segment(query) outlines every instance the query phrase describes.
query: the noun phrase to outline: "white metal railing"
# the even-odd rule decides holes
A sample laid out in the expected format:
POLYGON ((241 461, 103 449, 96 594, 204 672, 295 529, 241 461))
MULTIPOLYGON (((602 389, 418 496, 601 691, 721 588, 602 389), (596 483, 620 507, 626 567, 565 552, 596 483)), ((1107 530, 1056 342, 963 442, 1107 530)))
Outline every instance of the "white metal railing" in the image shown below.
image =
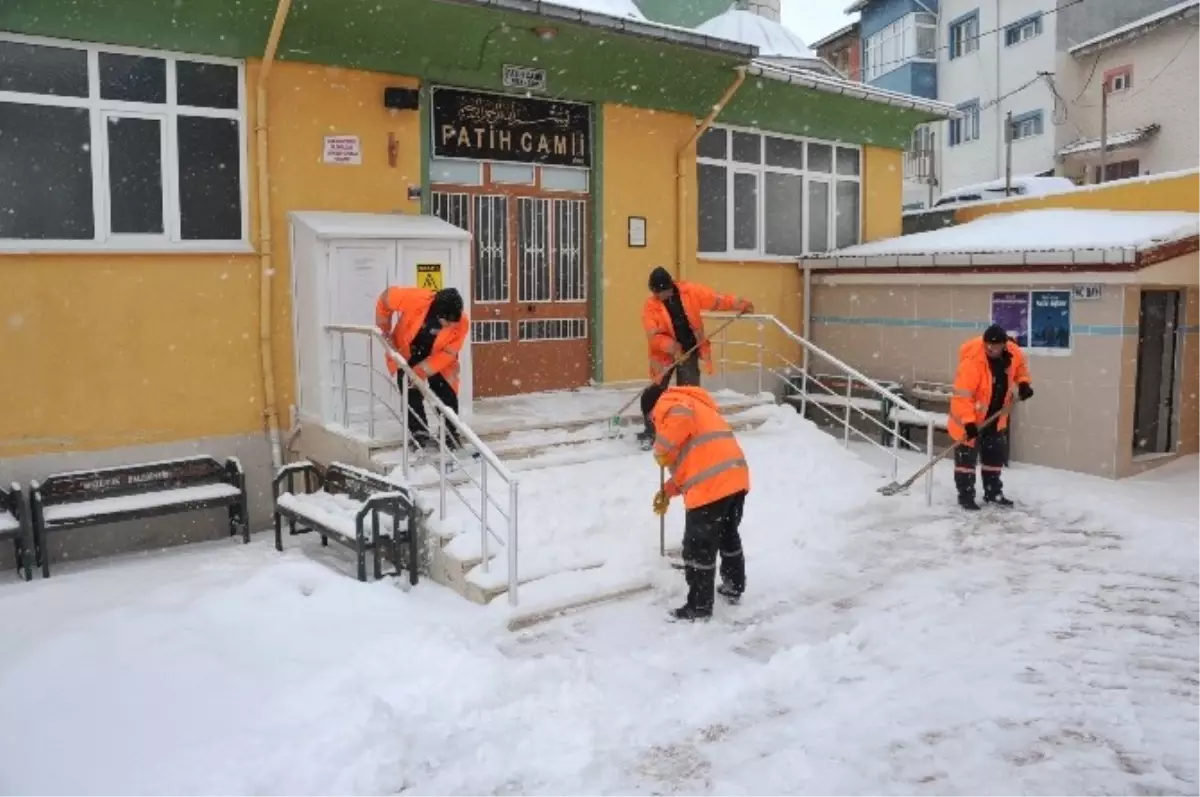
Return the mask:
MULTIPOLYGON (((820 410, 830 419, 841 423, 843 445, 848 447, 852 437, 860 439, 886 455, 890 462, 893 480, 897 477, 903 449, 925 454, 927 461, 932 461, 935 455, 933 447, 934 415, 918 408, 905 399, 799 335, 772 315, 746 313, 711 339, 724 385, 729 385, 729 366, 736 366, 738 376, 755 380, 759 394, 765 391, 768 374, 799 395, 800 412, 803 417, 810 406, 820 410), (878 398, 884 407, 893 407, 907 413, 906 425, 925 426, 925 448, 910 442, 900 434, 900 415, 895 414, 891 426, 876 418, 868 410, 856 405, 854 391, 856 384, 878 398), (801 363, 795 363, 784 353, 767 345, 767 329, 773 329, 800 347, 801 363), (815 378, 812 366, 814 360, 826 363, 845 384, 844 396, 815 378), (855 425, 852 421, 879 429, 890 438, 890 446, 882 445, 855 425), (750 340, 733 336, 751 324, 756 328, 750 340), (730 349, 738 350, 753 349, 753 360, 730 354, 730 349), (810 399, 810 395, 837 397, 832 410, 827 402, 810 399)), ((924 478, 926 504, 932 503, 933 477, 931 468, 924 478)), ((704 313, 716 322, 734 317, 733 313, 704 313)), ((827 374, 823 367, 818 373, 827 374)))
POLYGON ((428 420, 426 431, 432 433, 431 424, 437 419, 439 518, 446 519, 447 493, 452 492, 480 523, 481 570, 489 571, 489 536, 506 546, 508 571, 508 603, 516 607, 518 601, 518 479, 460 417, 436 396, 425 381, 417 377, 402 356, 396 352, 378 329, 372 326, 346 325, 327 325, 325 329, 331 338, 333 357, 334 395, 339 402, 341 424, 350 432, 352 427, 351 395, 366 396, 365 410, 368 439, 375 441, 379 427, 377 416, 389 416, 397 422, 402 472, 406 480, 410 479, 411 469, 408 395, 410 386, 417 389, 423 397, 428 420), (455 452, 447 447, 448 428, 455 430, 459 439, 470 443, 479 454, 479 479, 475 478, 455 452), (452 459, 460 466, 452 472, 463 474, 479 491, 478 505, 449 478, 448 464, 452 459), (367 343, 366 361, 356 361, 347 356, 346 337, 365 339, 367 343), (376 366, 377 351, 396 363, 402 376, 402 384, 386 373, 380 373, 376 366), (502 538, 491 528, 489 504, 505 523, 506 535, 502 538), (490 488, 489 472, 503 483, 500 494, 506 498, 505 506, 498 503, 490 488), (352 384, 352 368, 365 375, 365 387, 352 384), (376 391, 376 377, 382 377, 387 390, 376 391))

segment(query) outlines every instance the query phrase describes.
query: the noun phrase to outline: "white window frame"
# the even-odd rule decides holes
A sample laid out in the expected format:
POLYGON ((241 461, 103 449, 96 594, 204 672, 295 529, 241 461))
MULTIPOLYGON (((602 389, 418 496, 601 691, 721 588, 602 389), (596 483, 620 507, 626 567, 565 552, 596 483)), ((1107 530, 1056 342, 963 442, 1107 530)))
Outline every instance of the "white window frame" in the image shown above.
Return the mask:
POLYGON ((1109 80, 1108 94, 1113 94, 1128 91, 1132 85, 1132 69, 1123 69, 1112 74, 1109 80))
MULTIPOLYGON (((865 215, 863 185, 865 162, 862 146, 731 125, 714 125, 709 129, 725 131, 726 135, 725 159, 697 156, 696 163, 725 168, 726 185, 726 250, 714 252, 700 250, 697 237, 697 257, 702 260, 718 261, 793 262, 810 251, 808 184, 813 181, 829 183, 829 210, 827 219, 828 251, 835 249, 837 238, 836 183, 853 181, 858 187, 858 219, 857 242, 862 243, 865 215), (765 250, 766 228, 766 176, 769 172, 802 177, 801 255, 768 254, 765 250), (756 246, 753 250, 735 248, 734 223, 734 173, 751 173, 756 175, 758 189, 757 193, 756 246), (766 136, 805 143, 804 170, 766 164, 766 136), (732 131, 760 136, 760 162, 756 164, 732 160, 732 131), (831 146, 831 173, 809 171, 808 148, 810 144, 831 146), (837 148, 857 151, 859 170, 857 175, 837 175, 837 148)), ((697 184, 697 198, 699 202, 699 188, 697 184)))
POLYGON ((79 42, 61 39, 0 32, 0 41, 83 51, 87 53, 89 95, 80 97, 0 91, 0 103, 82 108, 89 110, 93 199, 94 239, 52 240, 0 238, 0 252, 58 251, 251 253, 249 222, 247 99, 245 65, 241 60, 168 51, 79 42), (180 116, 228 119, 238 122, 239 163, 238 168, 242 234, 240 240, 182 240, 179 198, 177 120, 180 116), (162 169, 164 216, 164 235, 112 234, 109 230, 111 212, 107 142, 107 118, 112 117, 161 118, 163 145, 162 169), (161 104, 100 99, 99 58, 100 53, 158 58, 166 62, 166 102, 161 104), (237 68, 238 107, 234 110, 177 105, 176 65, 178 61, 215 64, 237 68))
POLYGON ((978 13, 973 13, 958 21, 951 22, 948 28, 948 48, 950 60, 954 60, 978 51, 980 46, 980 25, 978 13))
POLYGON ((1044 113, 1035 112, 1014 121, 1012 125, 1011 135, 1014 142, 1037 137, 1044 134, 1044 113))
POLYGON ((1005 47, 1013 47, 1037 37, 1042 33, 1042 18, 1040 14, 1017 22, 1004 28, 1005 47), (1014 41, 1008 42, 1009 33, 1015 33, 1014 41))
POLYGON ((937 17, 926 12, 909 12, 870 36, 863 41, 864 57, 861 76, 864 81, 870 81, 912 62, 936 63, 937 17), (918 50, 918 29, 932 30, 933 49, 928 55, 922 55, 918 50), (892 52, 886 52, 890 46, 892 52))

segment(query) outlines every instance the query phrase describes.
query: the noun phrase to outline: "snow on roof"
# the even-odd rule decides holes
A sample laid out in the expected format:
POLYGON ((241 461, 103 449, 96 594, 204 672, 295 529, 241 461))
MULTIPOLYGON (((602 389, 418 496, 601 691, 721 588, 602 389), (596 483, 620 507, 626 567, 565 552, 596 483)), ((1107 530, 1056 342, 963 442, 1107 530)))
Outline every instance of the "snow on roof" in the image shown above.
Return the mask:
MULTIPOLYGON (((1033 175, 1012 176, 1011 187, 1020 190, 1022 196, 1041 196, 1066 192, 1077 187, 1069 178, 1056 176, 1044 177, 1033 175)), ((985 182, 962 186, 945 192, 941 198, 953 197, 963 194, 983 194, 1005 190, 1006 180, 1001 178, 985 182)))
POLYGON ((564 6, 580 10, 614 17, 630 19, 642 22, 648 21, 632 0, 543 0, 554 5, 564 6))
POLYGON ((1151 14, 1092 38, 1069 48, 1069 54, 1076 56, 1114 44, 1121 40, 1141 35, 1151 28, 1185 14, 1200 6, 1200 0, 1184 0, 1155 13, 1151 14))
MULTIPOLYGON (((1110 150, 1137 144, 1157 134, 1161 127, 1156 123, 1129 131, 1107 135, 1106 149, 1110 150)), ((1099 138, 1086 139, 1082 138, 1069 143, 1059 151, 1059 155, 1064 156, 1096 151, 1100 151, 1101 143, 1099 138)))
POLYGON ((954 254, 983 254, 1037 252, 1066 252, 1107 249, 1148 249, 1200 234, 1200 214, 1175 212, 1056 209, 1040 209, 985 216, 965 224, 853 246, 821 255, 808 256, 811 260, 873 257, 954 254))
POLYGON ((842 27, 814 42, 810 44, 811 49, 816 50, 825 45, 835 41, 851 32, 861 23, 857 20, 842 27))
POLYGON ((431 238, 453 240, 469 240, 470 233, 436 217, 416 214, 360 213, 325 211, 293 211, 289 215, 294 222, 310 229, 320 238, 431 238))
POLYGON ((760 58, 777 58, 803 60, 817 59, 817 54, 796 35, 780 23, 747 10, 732 8, 726 12, 711 19, 696 27, 697 32, 717 38, 738 41, 758 47, 760 58))

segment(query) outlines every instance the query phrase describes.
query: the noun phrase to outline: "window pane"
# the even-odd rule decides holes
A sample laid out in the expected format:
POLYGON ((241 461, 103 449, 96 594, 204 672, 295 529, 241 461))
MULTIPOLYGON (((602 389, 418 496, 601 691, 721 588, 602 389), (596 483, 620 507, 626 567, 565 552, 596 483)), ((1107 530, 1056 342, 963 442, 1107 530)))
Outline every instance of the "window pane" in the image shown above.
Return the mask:
POLYGON ((758 179, 756 174, 734 173, 734 248, 740 250, 751 250, 757 248, 758 179))
POLYGON ((85 109, 0 103, 0 238, 31 240, 85 240, 94 238, 94 227, 89 112, 85 109))
POLYGON ((87 97, 89 92, 87 66, 87 53, 83 50, 0 41, 0 91, 7 91, 77 97, 87 97))
POLYGON ((106 53, 99 53, 100 94, 103 99, 162 104, 166 102, 166 63, 164 59, 106 53))
POLYGON ((732 136, 732 144, 733 160, 743 163, 761 164, 762 160, 761 153, 761 135, 733 131, 732 136))
POLYGON ((535 181, 535 169, 533 165, 497 163, 492 163, 490 167, 490 178, 492 183, 515 184, 525 184, 532 185, 535 181))
POLYGON ((795 140, 770 137, 766 137, 766 163, 769 165, 795 169, 804 169, 804 142, 795 140))
POLYGON ((833 147, 825 144, 818 144, 810 143, 808 146, 808 170, 821 173, 832 173, 833 169, 833 147))
POLYGON ((579 192, 583 193, 588 191, 588 171, 584 169, 578 169, 547 167, 542 167, 541 182, 542 188, 546 190, 579 192))
POLYGON ((697 156, 702 158, 719 159, 727 159, 727 130, 711 127, 702 134, 697 143, 697 156))
POLYGON ((124 117, 112 117, 107 120, 109 187, 110 197, 110 229, 113 234, 160 234, 164 233, 163 218, 163 193, 161 135, 160 120, 124 117))
POLYGON ((829 235, 828 231, 830 210, 829 183, 809 180, 808 185, 808 206, 809 210, 808 225, 808 252, 821 252, 829 250, 829 235))
POLYGON ((727 187, 727 172, 725 167, 699 163, 697 176, 698 190, 698 218, 699 252, 725 252, 728 248, 727 221, 728 200, 727 187))
POLYGON ((784 255, 797 256, 802 254, 802 193, 803 181, 799 175, 767 172, 765 176, 765 253, 772 255, 784 255))
POLYGON ((837 150, 837 174, 847 176, 856 176, 860 174, 860 159, 858 150, 839 147, 837 150))
POLYGON ((854 245, 859 242, 859 182, 839 181, 836 187, 836 248, 840 248, 854 245))
POLYGON ((236 67, 227 65, 185 61, 176 61, 177 104, 190 106, 226 109, 238 109, 238 71, 236 67))
POLYGON ((451 160, 432 159, 430 165, 430 182, 435 183, 449 183, 463 185, 482 185, 482 169, 481 164, 474 162, 451 160))
POLYGON ((178 142, 180 218, 182 239, 188 240, 240 240, 242 236, 242 215, 240 181, 240 146, 238 121, 229 119, 180 116, 177 121, 178 142))

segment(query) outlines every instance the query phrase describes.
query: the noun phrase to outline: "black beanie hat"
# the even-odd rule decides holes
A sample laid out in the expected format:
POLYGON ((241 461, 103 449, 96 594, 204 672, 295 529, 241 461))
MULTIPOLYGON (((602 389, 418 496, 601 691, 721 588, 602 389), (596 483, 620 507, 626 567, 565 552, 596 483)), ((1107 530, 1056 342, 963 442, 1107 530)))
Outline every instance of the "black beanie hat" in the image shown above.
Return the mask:
POLYGON ((649 277, 649 290, 656 293, 661 291, 668 290, 674 287, 674 281, 670 273, 664 267, 658 266, 653 269, 649 277))
POLYGON ((446 288, 436 292, 431 308, 431 312, 435 318, 444 319, 452 323, 456 323, 461 320, 463 309, 463 300, 456 288, 446 288))
POLYGON ((1007 343, 1008 337, 1006 332, 1000 325, 993 324, 986 329, 983 335, 983 341, 990 344, 1007 343))

